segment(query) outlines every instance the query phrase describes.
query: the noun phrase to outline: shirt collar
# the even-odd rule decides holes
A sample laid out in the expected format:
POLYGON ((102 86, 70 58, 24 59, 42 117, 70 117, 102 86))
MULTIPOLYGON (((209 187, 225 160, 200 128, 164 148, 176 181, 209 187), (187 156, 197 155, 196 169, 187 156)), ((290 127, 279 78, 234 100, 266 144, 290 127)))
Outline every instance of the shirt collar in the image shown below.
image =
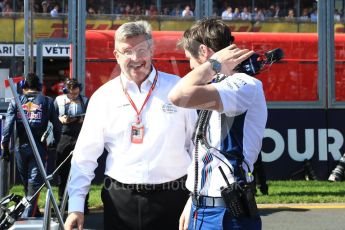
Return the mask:
MULTIPOLYGON (((149 75, 142 84, 141 87, 145 87, 148 83, 150 83, 149 86, 150 88, 152 84, 156 75, 157 70, 156 70, 154 66, 152 64, 152 69, 149 75)), ((135 84, 133 80, 128 79, 122 72, 120 76, 124 86, 127 89, 131 84, 135 84)), ((157 85, 158 81, 156 84, 157 85)))
POLYGON ((147 84, 147 82, 150 82, 150 86, 152 84, 156 75, 157 70, 156 70, 154 66, 152 64, 152 70, 148 77, 143 83, 143 84, 147 84))

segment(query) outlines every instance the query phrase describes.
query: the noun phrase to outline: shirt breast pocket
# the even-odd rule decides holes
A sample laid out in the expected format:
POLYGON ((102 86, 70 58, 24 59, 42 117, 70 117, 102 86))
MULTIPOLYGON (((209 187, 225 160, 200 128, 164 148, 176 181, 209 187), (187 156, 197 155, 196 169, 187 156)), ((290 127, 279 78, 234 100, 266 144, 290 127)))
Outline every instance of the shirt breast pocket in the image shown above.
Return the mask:
POLYGON ((162 105, 161 105, 156 108, 151 110, 150 112, 145 115, 145 125, 148 129, 153 127, 157 128, 164 133, 168 133, 175 132, 173 131, 182 125, 183 127, 185 122, 184 117, 182 111, 175 106, 174 106, 170 103, 166 103, 162 105))
POLYGON ((134 119, 130 119, 130 118, 135 116, 131 116, 127 113, 125 113, 122 111, 120 112, 119 112, 115 115, 110 115, 109 122, 105 130, 105 138, 106 142, 111 143, 111 145, 116 145, 114 146, 122 148, 120 147, 126 148, 130 143, 131 125, 134 121, 134 119))

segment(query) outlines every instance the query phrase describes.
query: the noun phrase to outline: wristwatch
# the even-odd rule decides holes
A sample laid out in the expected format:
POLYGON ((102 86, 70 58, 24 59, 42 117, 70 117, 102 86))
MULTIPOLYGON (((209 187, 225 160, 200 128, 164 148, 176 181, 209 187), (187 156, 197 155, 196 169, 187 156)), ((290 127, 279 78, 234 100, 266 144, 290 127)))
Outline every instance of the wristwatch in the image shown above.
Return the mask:
POLYGON ((218 61, 214 59, 208 59, 208 60, 211 64, 212 69, 216 72, 216 74, 220 73, 221 69, 221 63, 218 61))

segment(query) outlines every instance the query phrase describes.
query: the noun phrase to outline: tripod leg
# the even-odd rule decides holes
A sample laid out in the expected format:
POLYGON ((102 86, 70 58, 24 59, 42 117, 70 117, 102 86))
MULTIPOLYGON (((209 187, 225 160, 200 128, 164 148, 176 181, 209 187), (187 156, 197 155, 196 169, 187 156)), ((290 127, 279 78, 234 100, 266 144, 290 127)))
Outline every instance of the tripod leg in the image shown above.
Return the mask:
POLYGON ((46 199, 45 212, 43 223, 43 229, 50 229, 51 213, 51 207, 50 196, 49 189, 46 195, 46 199))
POLYGON ((65 210, 66 205, 68 196, 67 189, 68 182, 70 178, 70 175, 71 171, 69 171, 68 178, 65 188, 64 192, 60 206, 60 213, 63 214, 65 210))

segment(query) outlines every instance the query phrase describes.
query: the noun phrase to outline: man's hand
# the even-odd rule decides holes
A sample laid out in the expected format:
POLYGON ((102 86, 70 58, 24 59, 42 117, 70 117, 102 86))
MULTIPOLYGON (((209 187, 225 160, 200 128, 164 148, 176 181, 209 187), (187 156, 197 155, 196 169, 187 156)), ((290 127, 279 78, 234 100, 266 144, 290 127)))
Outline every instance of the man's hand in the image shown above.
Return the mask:
POLYGON ((80 117, 78 120, 78 123, 83 123, 84 121, 84 117, 80 117))
POLYGON ((62 124, 66 124, 68 119, 68 116, 67 115, 63 115, 59 117, 59 119, 62 124))
POLYGON ((80 212, 70 212, 65 222, 64 228, 66 229, 64 230, 71 230, 76 226, 78 230, 83 230, 84 220, 84 214, 80 212))
POLYGON ((7 161, 8 163, 10 160, 10 152, 8 148, 3 148, 5 149, 1 149, 2 153, 0 159, 3 160, 7 161))
POLYGON ((191 204, 191 196, 186 203, 186 204, 182 213, 179 220, 179 230, 188 230, 189 221, 190 221, 191 204))
POLYGON ((231 75, 233 72, 236 66, 254 54, 254 51, 253 51, 246 49, 241 49, 239 48, 234 44, 231 45, 222 49, 215 53, 211 56, 211 59, 214 59, 221 63, 221 73, 227 75, 231 75))
POLYGON ((78 119, 76 118, 70 118, 70 117, 66 115, 63 115, 59 117, 60 122, 63 124, 68 124, 76 121, 78 119))

